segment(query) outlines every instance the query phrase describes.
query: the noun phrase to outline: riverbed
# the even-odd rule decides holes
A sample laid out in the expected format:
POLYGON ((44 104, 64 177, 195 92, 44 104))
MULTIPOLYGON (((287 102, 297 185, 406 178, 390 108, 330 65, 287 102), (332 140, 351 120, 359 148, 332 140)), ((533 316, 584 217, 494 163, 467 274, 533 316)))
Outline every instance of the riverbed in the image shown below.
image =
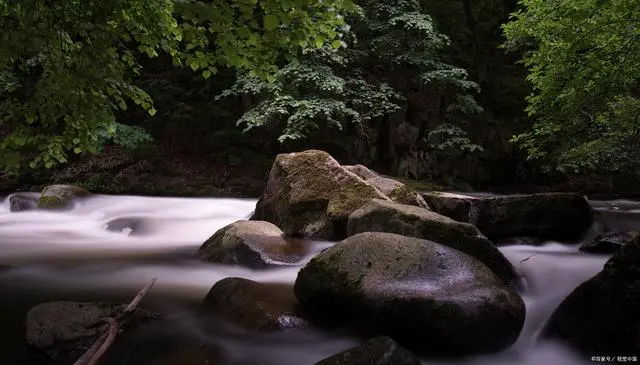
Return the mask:
MULTIPOLYGON (((97 195, 78 202, 72 210, 63 212, 33 211, 10 213, 8 199, 0 200, 0 316, 3 325, 0 346, 0 365, 28 365, 24 343, 24 318, 29 308, 40 302, 55 300, 97 301, 114 300, 128 302, 151 278, 157 278, 157 283, 143 302, 167 318, 162 325, 121 339, 104 364, 145 364, 156 352, 191 343, 214 347, 223 355, 222 365, 311 365, 323 358, 357 344, 359 340, 344 332, 318 332, 267 334, 247 333, 230 327, 221 321, 203 320, 198 316, 198 305, 215 282, 226 277, 241 277, 262 282, 293 283, 301 265, 258 271, 237 267, 203 263, 194 258, 197 248, 218 229, 237 220, 249 219, 256 200, 212 198, 171 198, 97 195)), ((425 364, 476 365, 575 365, 592 364, 591 359, 573 353, 561 343, 540 341, 537 335, 552 312, 575 287, 600 271, 609 256, 581 253, 577 244, 547 242, 541 246, 513 245, 499 248, 525 277, 528 285, 522 296, 527 306, 527 319, 519 339, 513 346, 499 353, 455 360, 425 359, 425 364)), ((640 226, 640 203, 628 201, 591 202, 601 214, 600 219, 613 228, 626 229, 640 226)), ((333 242, 307 242, 312 248, 306 261, 333 242)), ((593 235, 600 229, 595 225, 593 235)))

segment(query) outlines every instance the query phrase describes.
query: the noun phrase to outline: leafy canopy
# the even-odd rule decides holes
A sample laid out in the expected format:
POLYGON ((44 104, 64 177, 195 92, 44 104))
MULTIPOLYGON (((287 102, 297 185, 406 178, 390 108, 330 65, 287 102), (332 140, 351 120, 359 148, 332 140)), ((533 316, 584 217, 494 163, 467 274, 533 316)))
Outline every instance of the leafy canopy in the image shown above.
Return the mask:
POLYGON ((504 27, 508 47, 527 50, 523 60, 530 72, 528 78, 534 88, 533 94, 528 97, 528 112, 536 121, 529 130, 512 139, 527 151, 531 159, 541 160, 564 171, 615 171, 622 169, 636 170, 640 165, 640 40, 640 2, 625 0, 580 0, 570 1, 520 0, 522 9, 513 15, 511 22, 504 27))
POLYGON ((18 1, 0 0, 0 143, 0 171, 16 172, 24 161, 32 167, 43 165, 47 167, 67 161, 69 153, 96 152, 105 138, 115 138, 120 131, 124 134, 139 133, 135 128, 116 123, 117 114, 135 103, 153 116, 157 111, 149 95, 135 84, 143 57, 156 57, 163 53, 172 57, 176 66, 186 66, 208 78, 221 67, 232 67, 245 70, 256 76, 270 78, 280 57, 295 59, 301 48, 320 47, 333 42, 339 37, 338 27, 344 24, 344 16, 355 9, 350 0, 239 0, 217 1, 153 0, 28 0, 18 1))
POLYGON ((417 0, 357 0, 357 5, 363 10, 347 19, 350 26, 342 28, 343 34, 331 44, 308 52, 300 59, 290 63, 276 73, 274 83, 270 83, 248 74, 242 74, 231 88, 222 93, 221 97, 233 95, 251 95, 257 99, 255 106, 247 111, 238 122, 248 130, 274 123, 282 128, 281 141, 307 138, 320 129, 333 127, 339 129, 350 123, 365 123, 376 118, 385 118, 404 107, 409 88, 430 88, 434 95, 446 94, 450 99, 441 118, 439 127, 432 130, 429 139, 442 149, 449 147, 477 149, 456 125, 461 115, 472 114, 480 110, 471 95, 479 87, 467 79, 467 72, 442 61, 442 53, 449 44, 449 39, 435 29, 432 19, 423 12, 417 0))

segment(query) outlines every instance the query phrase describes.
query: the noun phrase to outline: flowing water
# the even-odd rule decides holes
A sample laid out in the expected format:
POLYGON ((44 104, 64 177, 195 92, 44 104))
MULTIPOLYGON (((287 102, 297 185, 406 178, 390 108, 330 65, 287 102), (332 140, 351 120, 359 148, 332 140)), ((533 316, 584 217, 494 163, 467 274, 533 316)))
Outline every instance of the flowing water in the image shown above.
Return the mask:
MULTIPOLYGON (((232 222, 249 218, 255 204, 254 200, 210 198, 166 198, 131 196, 102 196, 98 195, 79 202, 72 210, 65 212, 32 211, 10 214, 8 199, 0 200, 0 315, 1 322, 0 365, 26 365, 24 345, 24 320, 27 310, 36 303, 54 300, 102 301, 109 300, 129 301, 151 278, 157 278, 157 284, 143 302, 167 317, 169 325, 122 339, 107 364, 143 364, 147 353, 169 348, 172 342, 195 341, 221 349, 229 365, 310 365, 327 356, 357 344, 358 340, 347 333, 335 332, 262 334, 246 333, 214 321, 204 321, 195 315, 197 306, 215 282, 226 277, 242 277, 262 282, 293 283, 301 265, 262 271, 199 262, 193 256, 199 245, 218 229, 232 222)), ((560 343, 540 341, 535 338, 553 310, 575 287, 601 270, 607 257, 578 252, 576 245, 549 242, 539 247, 520 245, 501 247, 502 252, 526 276, 528 285, 523 297, 527 307, 527 319, 519 340, 510 348, 500 353, 457 360, 424 359, 426 364, 470 364, 579 365, 592 363, 589 358, 574 354, 560 343)), ((636 202, 594 202, 594 207, 605 212, 606 226, 627 228, 640 226, 636 202)), ((332 242, 309 242, 312 247, 306 260, 332 242)))

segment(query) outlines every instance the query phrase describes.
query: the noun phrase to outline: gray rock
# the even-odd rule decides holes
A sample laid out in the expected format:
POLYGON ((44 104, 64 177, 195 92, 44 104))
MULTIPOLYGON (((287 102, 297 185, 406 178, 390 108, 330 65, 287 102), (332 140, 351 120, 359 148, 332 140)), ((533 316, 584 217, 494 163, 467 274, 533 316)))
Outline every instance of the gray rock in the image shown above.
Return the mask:
POLYGON ((518 294, 506 287, 488 267, 465 253, 430 241, 388 233, 367 232, 352 236, 324 251, 311 260, 299 273, 294 288, 295 294, 306 313, 331 320, 353 321, 385 335, 389 335, 404 345, 426 352, 450 355, 497 351, 515 343, 524 323, 525 311, 524 303, 518 294))
POLYGON ((260 283, 246 279, 231 277, 218 281, 211 289, 204 300, 204 306, 239 327, 254 331, 280 331, 306 328, 311 325, 301 316, 292 286, 287 284, 260 283))
POLYGON ((374 186, 393 201, 403 204, 418 206, 424 208, 429 208, 423 197, 413 189, 406 185, 396 180, 382 176, 362 165, 345 166, 344 168, 352 172, 360 177, 368 183, 374 186))
POLYGON ((620 248, 605 265, 602 271, 576 288, 560 305, 554 312, 543 333, 544 337, 562 339, 586 356, 623 356, 640 354, 640 236, 620 248))
POLYGON ((394 233, 434 241, 469 254, 479 260, 490 268, 508 285, 516 285, 518 280, 517 275, 512 265, 496 247, 493 243, 481 234, 478 229, 470 224, 459 222, 429 210, 417 207, 379 200, 373 200, 350 214, 346 231, 349 236, 364 232, 383 232, 394 233))
POLYGON ((580 250, 584 252, 597 253, 613 253, 620 249, 620 248, 636 239, 640 232, 636 231, 631 231, 627 232, 610 232, 601 234, 597 236, 592 240, 585 241, 580 247, 580 250))
POLYGON ((342 352, 329 357, 315 364, 316 365, 369 365, 373 364, 378 365, 420 365, 421 363, 411 352, 399 345, 389 337, 383 336, 370 339, 359 346, 342 352))
POLYGON ((327 153, 319 150, 310 150, 302 152, 278 155, 273 165, 264 191, 257 203, 253 220, 262 220, 270 222, 281 228, 286 235, 322 239, 337 239, 345 237, 346 223, 348 215, 373 198, 388 200, 379 190, 353 173, 348 171, 327 153))
POLYGON ((38 196, 33 196, 33 194, 12 194, 9 198, 10 208, 10 212, 20 212, 33 210, 37 209, 38 203, 38 196))
POLYGON ((198 257, 209 262, 247 266, 256 269, 267 268, 272 266, 292 264, 299 262, 309 253, 309 245, 300 240, 285 238, 283 232, 277 227, 271 223, 263 221, 238 221, 220 229, 201 246, 198 251, 198 257))
POLYGON ((593 215, 592 210, 587 201, 581 195, 570 193, 549 193, 525 195, 516 195, 493 197, 474 197, 457 194, 430 192, 422 195, 433 210, 456 220, 473 224, 486 236, 490 239, 518 236, 532 236, 545 239, 564 240, 577 240, 591 225, 593 221, 593 215))
POLYGON ((91 193, 80 187, 72 185, 49 185, 44 188, 38 201, 38 209, 64 209, 72 207, 74 199, 88 196, 91 193))
MULTIPOLYGON (((103 303, 97 302, 93 303, 67 302, 47 302, 35 306, 28 312, 26 320, 26 341, 32 351, 46 356, 59 362, 63 362, 69 359, 71 364, 90 347, 96 339, 97 335, 104 333, 105 327, 101 320, 108 317, 116 317, 124 311, 127 305, 116 303, 103 303)), ((131 325, 139 324, 145 321, 158 318, 154 313, 139 309, 133 312, 131 325)))

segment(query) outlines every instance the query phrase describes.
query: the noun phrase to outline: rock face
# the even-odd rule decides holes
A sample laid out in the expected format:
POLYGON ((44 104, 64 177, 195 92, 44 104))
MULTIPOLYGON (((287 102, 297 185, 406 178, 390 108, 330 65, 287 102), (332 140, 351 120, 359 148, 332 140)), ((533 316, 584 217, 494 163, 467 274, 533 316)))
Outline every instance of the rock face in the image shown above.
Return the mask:
POLYGON ((593 253, 613 253, 620 249, 620 248, 636 239, 640 232, 636 231, 630 231, 628 232, 614 232, 604 233, 597 236, 592 240, 583 243, 580 247, 581 251, 593 253))
POLYGON ((393 201, 403 204, 418 206, 425 208, 429 208, 423 197, 417 192, 399 181, 381 176, 375 172, 362 165, 354 165, 352 166, 344 166, 345 169, 357 175, 368 183, 374 186, 393 201))
POLYGON ((88 196, 91 193, 80 187, 69 185, 49 185, 44 188, 38 201, 38 209, 60 209, 69 208, 72 204, 74 198, 79 198, 88 196))
POLYGON ((606 264, 601 272, 575 289, 561 304, 555 311, 548 323, 544 333, 546 337, 563 339, 579 351, 589 356, 623 356, 620 354, 631 354, 635 355, 640 353, 640 282, 640 240, 638 237, 616 252, 606 264))
POLYGON ((324 251, 311 260, 299 273, 294 288, 296 296, 306 313, 332 320, 353 320, 382 334, 391 336, 401 343, 424 352, 453 355, 500 350, 512 344, 517 338, 524 323, 525 307, 519 295, 507 288, 495 274, 481 262, 462 252, 430 241, 388 233, 367 232, 352 236, 324 251))
POLYGON ((551 193, 478 198, 455 194, 433 192, 422 195, 434 211, 459 221, 473 224, 486 236, 491 239, 496 239, 515 236, 534 236, 540 238, 562 240, 572 240, 579 239, 584 232, 589 228, 593 221, 593 216, 591 208, 586 200, 578 194, 568 193, 551 193))
POLYGON ((430 240, 466 253, 477 259, 489 267, 506 285, 516 284, 517 276, 512 265, 495 246, 495 245, 480 233, 477 228, 470 224, 459 222, 434 212, 417 207, 380 200, 372 200, 351 214, 348 221, 347 232, 349 236, 364 232, 384 232, 393 233, 430 240))
POLYGON ((219 351, 200 345, 202 346, 194 346, 171 352, 167 354, 163 354, 149 363, 149 365, 221 365, 226 363, 219 351))
POLYGON ((292 286, 285 284, 264 284, 241 278, 226 278, 217 282, 211 289, 204 300, 205 307, 212 310, 236 326, 253 331, 279 331, 305 328, 309 327, 309 323, 300 316, 297 300, 294 295, 292 286))
POLYGON ((256 206, 253 220, 262 220, 270 222, 281 228, 288 235, 320 239, 329 239, 344 238, 346 231, 346 222, 349 214, 373 198, 388 200, 378 189, 367 183, 355 174, 348 171, 327 153, 319 150, 310 150, 302 152, 278 155, 272 167, 266 187, 256 206))
MULTIPOLYGON (((100 321, 107 317, 116 317, 125 310, 126 305, 115 303, 90 303, 68 302, 47 302, 35 306, 28 312, 26 322, 26 340, 32 351, 45 356, 60 363, 72 363, 90 347, 96 339, 98 333, 102 334, 104 330, 104 325, 100 325, 100 321)), ((132 324, 137 324, 159 317, 151 312, 139 309, 134 311, 132 324)))
POLYGON ((34 197, 26 195, 18 194, 12 194, 9 198, 10 208, 10 212, 17 212, 28 211, 37 209, 38 205, 38 197, 34 197))
POLYGON ((238 221, 220 229, 201 246, 198 251, 198 256, 202 259, 210 262, 226 264, 241 265, 256 269, 266 268, 272 266, 292 264, 302 260, 308 252, 308 246, 298 240, 286 239, 282 231, 271 223, 263 221, 238 221))
POLYGON ((367 341, 360 346, 339 353, 318 362, 314 365, 369 365, 373 364, 378 365, 421 365, 421 362, 412 354, 407 350, 399 345, 389 337, 384 336, 380 336, 367 341))

